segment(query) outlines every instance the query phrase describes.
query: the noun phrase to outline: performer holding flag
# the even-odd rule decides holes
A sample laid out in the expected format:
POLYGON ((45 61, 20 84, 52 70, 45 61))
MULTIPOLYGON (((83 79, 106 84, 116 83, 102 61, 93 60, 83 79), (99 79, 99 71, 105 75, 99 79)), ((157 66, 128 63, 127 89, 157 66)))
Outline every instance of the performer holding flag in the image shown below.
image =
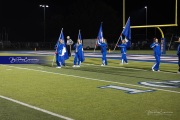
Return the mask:
POLYGON ((153 42, 150 46, 150 48, 153 48, 154 54, 154 56, 156 60, 155 64, 152 66, 152 71, 160 71, 159 68, 160 64, 161 50, 159 42, 158 44, 158 40, 159 39, 155 38, 154 37, 153 42))
POLYGON ((120 47, 121 53, 122 55, 121 60, 121 64, 124 64, 124 61, 127 65, 128 63, 128 61, 126 55, 127 47, 128 49, 131 45, 131 36, 130 21, 130 17, 129 17, 123 30, 120 36, 116 45, 114 49, 115 51, 116 46, 119 47, 120 47), (121 42, 123 43, 119 44, 118 43, 121 38, 121 42), (123 40, 123 35, 125 37, 123 40))
POLYGON ((82 39, 81 34, 79 29, 79 32, 77 42, 74 46, 75 52, 74 60, 74 64, 73 67, 80 67, 81 63, 84 62, 85 58, 84 57, 83 47, 82 43, 82 39))
POLYGON ((64 46, 63 40, 61 39, 59 39, 58 43, 56 47, 57 47, 56 50, 55 55, 56 53, 56 60, 57 68, 61 68, 64 63, 65 63, 64 59, 64 55, 66 51, 65 47, 64 46))
POLYGON ((125 40, 124 38, 121 42, 123 43, 120 44, 116 46, 121 48, 121 52, 122 56, 121 59, 121 63, 123 66, 124 62, 127 64, 128 64, 127 58, 126 55, 127 48, 127 44, 125 40))
POLYGON ((99 31, 97 39, 98 38, 97 42, 99 47, 100 45, 101 49, 102 57, 102 62, 101 66, 104 66, 108 64, 107 61, 106 55, 107 53, 107 45, 106 41, 103 37, 102 23, 101 21, 101 23, 99 31))
MULTIPOLYGON (((57 68, 62 68, 60 67, 65 66, 65 60, 69 59, 69 58, 66 47, 64 39, 63 28, 62 28, 59 38, 55 46, 56 52, 55 50, 56 60, 57 68)), ((52 67, 53 65, 54 60, 53 58, 52 67)))
POLYGON ((68 50, 67 52, 66 43, 64 37, 63 31, 62 30, 61 40, 62 38, 64 45, 63 43, 65 50, 64 57, 64 61, 63 65, 65 66, 65 60, 69 59, 68 50))

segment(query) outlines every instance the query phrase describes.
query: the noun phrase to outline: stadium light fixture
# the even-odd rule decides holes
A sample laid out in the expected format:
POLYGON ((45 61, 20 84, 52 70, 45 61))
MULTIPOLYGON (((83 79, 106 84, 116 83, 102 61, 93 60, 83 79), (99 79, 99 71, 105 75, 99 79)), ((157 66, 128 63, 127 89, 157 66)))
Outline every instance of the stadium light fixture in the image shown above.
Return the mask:
MULTIPOLYGON (((147 25, 147 6, 143 7, 146 9, 146 27, 147 25)), ((147 26, 146 28, 146 41, 147 39, 147 26)))
POLYGON ((46 31, 45 18, 45 8, 48 8, 50 6, 46 5, 39 5, 39 7, 43 7, 44 9, 44 43, 46 40, 45 41, 46 38, 46 31))

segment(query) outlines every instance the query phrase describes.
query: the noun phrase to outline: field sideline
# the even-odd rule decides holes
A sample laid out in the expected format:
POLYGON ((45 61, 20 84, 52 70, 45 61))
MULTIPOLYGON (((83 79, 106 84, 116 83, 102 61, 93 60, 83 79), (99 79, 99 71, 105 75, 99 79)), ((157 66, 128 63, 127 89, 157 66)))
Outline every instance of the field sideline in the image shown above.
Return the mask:
MULTIPOLYGON (((178 120, 180 109, 179 103, 180 99, 180 74, 177 74, 177 64, 167 63, 162 63, 160 67, 161 72, 152 72, 151 70, 152 62, 129 60, 129 64, 124 65, 120 65, 118 60, 108 59, 109 65, 101 68, 101 59, 99 58, 88 57, 80 68, 72 68, 73 58, 72 57, 66 61, 66 66, 58 70, 54 62, 53 68, 50 63, 46 65, 37 65, 33 64, 29 65, 0 65, 0 89, 0 117, 3 120, 57 120, 69 120, 73 119, 78 120, 149 120, 178 120)), ((13 55, 9 53, 4 53, 0 55, 13 55)), ((53 56, 50 56, 49 59, 52 60, 53 56)), ((23 54, 15 54, 19 56, 23 54)))

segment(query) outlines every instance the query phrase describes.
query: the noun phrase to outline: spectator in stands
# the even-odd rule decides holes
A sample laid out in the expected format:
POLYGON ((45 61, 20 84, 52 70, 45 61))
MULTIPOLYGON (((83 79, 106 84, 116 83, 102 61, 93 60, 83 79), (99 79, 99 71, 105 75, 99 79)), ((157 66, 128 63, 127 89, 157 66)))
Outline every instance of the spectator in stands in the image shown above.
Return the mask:
POLYGON ((98 46, 102 47, 101 48, 102 58, 102 65, 100 66, 104 66, 107 65, 107 60, 106 56, 107 52, 107 46, 106 39, 103 39, 102 42, 99 42, 98 40, 98 46))

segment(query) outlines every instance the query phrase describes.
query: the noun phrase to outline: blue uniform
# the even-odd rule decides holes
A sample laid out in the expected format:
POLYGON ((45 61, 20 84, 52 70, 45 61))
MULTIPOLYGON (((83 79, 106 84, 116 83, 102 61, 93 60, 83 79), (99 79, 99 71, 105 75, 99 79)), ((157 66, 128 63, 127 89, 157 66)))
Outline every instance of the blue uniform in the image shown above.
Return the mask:
POLYGON ((57 66, 61 67, 65 62, 64 55, 66 51, 66 47, 65 49, 64 44, 60 44, 60 42, 57 46, 56 55, 56 62, 57 66))
POLYGON ((76 65, 77 61, 79 66, 83 61, 84 63, 85 58, 84 60, 84 55, 83 48, 82 44, 77 44, 77 42, 74 46, 75 52, 74 61, 74 65, 76 65))
POLYGON ((127 63, 128 63, 126 55, 127 48, 127 44, 125 43, 121 43, 123 44, 120 44, 117 46, 121 48, 122 59, 122 63, 123 65, 124 61, 127 63))
POLYGON ((106 59, 107 51, 107 44, 105 43, 99 43, 97 44, 101 47, 102 59, 102 63, 103 65, 107 65, 107 57, 106 59))
POLYGON ((161 53, 160 44, 156 42, 152 43, 150 46, 152 49, 153 47, 154 54, 156 61, 154 65, 152 67, 153 72, 154 70, 157 71, 159 70, 160 63, 160 59, 161 53))
POLYGON ((178 65, 179 67, 178 72, 180 72, 180 44, 179 44, 177 49, 178 61, 178 65))

